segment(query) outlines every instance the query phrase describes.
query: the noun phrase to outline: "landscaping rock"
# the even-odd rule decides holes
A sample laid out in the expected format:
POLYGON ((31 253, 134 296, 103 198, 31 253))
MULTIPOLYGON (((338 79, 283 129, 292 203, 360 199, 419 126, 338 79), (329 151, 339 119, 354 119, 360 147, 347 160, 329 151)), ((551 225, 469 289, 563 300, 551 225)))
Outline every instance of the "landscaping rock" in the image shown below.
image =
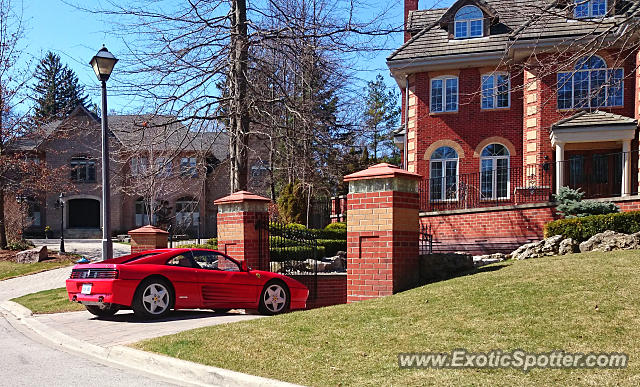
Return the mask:
POLYGON ((346 271, 346 256, 344 256, 336 255, 335 257, 331 258, 331 262, 326 266, 324 271, 327 272, 342 272, 346 271))
POLYGON ((579 246, 577 242, 571 238, 568 238, 561 241, 559 246, 558 253, 559 255, 563 255, 575 253, 579 251, 579 246))
POLYGON ((605 251, 636 249, 640 247, 640 233, 630 234, 624 234, 609 230, 602 233, 597 234, 593 236, 588 240, 580 243, 579 248, 581 252, 598 251, 607 252, 605 251))
POLYGON ((501 253, 496 253, 488 255, 474 256, 473 261, 474 266, 479 267, 484 266, 489 264, 501 262, 507 259, 510 259, 508 255, 501 253))
POLYGON ((420 271, 420 278, 423 282, 438 279, 448 278, 463 272, 471 270, 474 268, 473 258, 470 254, 464 253, 436 253, 432 254, 422 255, 419 257, 420 271))
POLYGON ((539 241, 526 244, 518 248, 518 249, 511 253, 511 258, 519 260, 557 255, 560 247, 560 244, 563 238, 560 234, 552 237, 539 241))
POLYGON ((40 262, 46 260, 48 257, 48 250, 46 246, 41 246, 36 248, 22 251, 16 254, 16 262, 19 263, 26 263, 24 264, 40 262))

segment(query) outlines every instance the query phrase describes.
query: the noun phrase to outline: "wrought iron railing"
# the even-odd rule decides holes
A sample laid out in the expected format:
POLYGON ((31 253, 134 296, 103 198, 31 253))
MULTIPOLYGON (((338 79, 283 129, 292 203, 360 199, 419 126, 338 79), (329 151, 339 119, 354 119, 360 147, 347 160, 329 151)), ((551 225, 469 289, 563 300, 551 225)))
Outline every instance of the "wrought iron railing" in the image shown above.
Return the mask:
POLYGON ((464 174, 441 177, 434 177, 422 180, 419 187, 421 211, 435 211, 476 208, 550 201, 553 188, 553 168, 551 162, 519 168, 497 168, 475 173, 464 174))

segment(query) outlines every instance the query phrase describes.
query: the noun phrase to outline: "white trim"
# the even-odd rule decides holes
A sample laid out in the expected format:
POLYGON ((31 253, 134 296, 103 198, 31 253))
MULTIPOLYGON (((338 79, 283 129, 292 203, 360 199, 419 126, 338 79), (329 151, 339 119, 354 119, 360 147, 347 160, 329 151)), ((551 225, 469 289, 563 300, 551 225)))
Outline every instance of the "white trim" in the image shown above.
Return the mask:
POLYGON ((481 110, 509 109, 510 109, 511 105, 511 82, 510 73, 503 71, 494 71, 496 72, 481 74, 481 99, 480 104, 481 110), (501 75, 506 75, 508 79, 507 84, 508 89, 507 94, 508 98, 508 102, 507 106, 501 107, 497 106, 498 99, 497 86, 497 78, 501 75), (494 89, 495 91, 492 97, 493 99, 494 107, 490 108, 483 108, 484 88, 485 79, 490 77, 494 77, 494 89))
POLYGON ((511 190, 510 171, 510 163, 511 153, 506 145, 498 142, 495 142, 488 144, 481 150, 480 155, 479 170, 480 168, 480 178, 479 182, 480 186, 480 197, 481 201, 487 201, 505 199, 507 200, 511 198, 510 192, 511 190), (498 197, 497 194, 498 188, 497 173, 497 160, 501 159, 507 160, 507 182, 506 197, 498 197), (490 160, 492 163, 491 174, 492 172, 491 193, 491 198, 482 198, 482 176, 483 172, 482 165, 482 160, 490 160), (508 155, 504 156, 482 156, 483 151, 489 146, 495 144, 503 146, 508 155))
POLYGON ((476 6, 472 5, 465 5, 459 9, 454 17, 454 21, 453 26, 454 32, 453 30, 454 39, 464 39, 482 37, 484 36, 484 14, 481 9, 476 6), (473 8, 478 11, 482 14, 483 18, 477 18, 473 19, 469 18, 461 19, 457 19, 460 12, 466 8, 473 8), (480 35, 472 35, 471 30, 471 23, 477 21, 481 21, 481 31, 480 35), (465 36, 459 36, 457 33, 457 27, 458 23, 467 23, 465 36))
POLYGON ((567 128, 552 128, 550 137, 553 147, 558 143, 580 143, 591 142, 616 141, 633 140, 637 129, 637 125, 633 124, 627 125, 605 126, 579 126, 567 128))
POLYGON ((435 77, 430 79, 429 109, 429 113, 449 113, 458 112, 459 107, 459 103, 460 85, 458 76, 445 75, 443 76, 435 77), (442 80, 442 106, 443 110, 433 110, 432 98, 433 94, 433 87, 434 81, 442 80), (456 91, 455 98, 456 96, 455 110, 447 110, 446 103, 447 105, 447 86, 446 84, 448 79, 454 79, 456 82, 456 91))
POLYGON ((429 201, 433 203, 448 202, 454 202, 458 200, 459 196, 459 154, 454 148, 446 145, 444 145, 435 149, 432 154, 441 148, 449 148, 456 154, 456 158, 448 158, 434 159, 430 156, 429 163, 429 201), (447 169, 445 163, 455 161, 456 165, 455 177, 456 181, 456 185, 455 198, 447 198, 446 181, 449 176, 446 173, 447 169), (441 190, 441 199, 432 199, 431 182, 434 179, 439 179, 442 181, 441 190), (442 177, 433 177, 433 163, 440 163, 442 167, 442 177))

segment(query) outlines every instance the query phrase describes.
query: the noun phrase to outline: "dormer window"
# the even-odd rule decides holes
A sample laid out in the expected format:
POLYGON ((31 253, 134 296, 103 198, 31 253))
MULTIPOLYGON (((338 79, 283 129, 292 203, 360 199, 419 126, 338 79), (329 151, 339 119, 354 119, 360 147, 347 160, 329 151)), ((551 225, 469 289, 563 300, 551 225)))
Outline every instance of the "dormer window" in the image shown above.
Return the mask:
POLYGON ((454 18, 454 38, 459 39, 481 37, 484 35, 484 24, 483 26, 484 18, 483 12, 478 7, 470 5, 468 5, 459 9, 454 18))
POLYGON ((607 12, 607 0, 574 0, 575 4, 574 14, 575 18, 581 19, 582 18, 593 18, 602 17, 606 16, 607 12))

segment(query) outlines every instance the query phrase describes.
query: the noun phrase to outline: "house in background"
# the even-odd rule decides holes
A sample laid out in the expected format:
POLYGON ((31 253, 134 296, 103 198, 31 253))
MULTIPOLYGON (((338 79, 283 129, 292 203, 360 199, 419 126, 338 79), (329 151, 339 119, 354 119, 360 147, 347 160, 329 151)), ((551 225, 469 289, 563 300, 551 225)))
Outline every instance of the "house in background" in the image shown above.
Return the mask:
MULTIPOLYGON (((154 215, 154 223, 163 223, 163 227, 172 226, 175 234, 215 236, 217 209, 213 201, 229 194, 228 157, 228 135, 220 132, 191 132, 171 117, 139 115, 109 115, 111 167, 111 226, 115 235, 149 223, 150 206, 161 207, 160 214, 154 215), (151 197, 156 202, 150 205, 151 197)), ((28 214, 30 219, 26 234, 42 235, 46 226, 59 236, 61 224, 68 238, 101 237, 101 140, 100 119, 83 107, 78 107, 66 119, 52 122, 45 127, 41 139, 18 142, 17 150, 33 153, 50 167, 63 169, 74 189, 64 193, 64 211, 58 206, 59 192, 47 192, 43 197, 30 197, 28 214)))
POLYGON ((402 91, 403 126, 395 136, 402 146, 405 168, 424 177, 421 187, 421 223, 433 233, 436 250, 465 250, 477 253, 511 250, 519 244, 542 237, 542 226, 556 217, 550 196, 564 186, 582 189, 588 198, 613 200, 624 210, 640 208, 638 192, 638 117, 640 113, 638 24, 640 5, 637 1, 613 0, 548 1, 544 0, 458 0, 450 8, 418 10, 418 0, 405 0, 405 43, 388 57, 387 65, 402 91))

